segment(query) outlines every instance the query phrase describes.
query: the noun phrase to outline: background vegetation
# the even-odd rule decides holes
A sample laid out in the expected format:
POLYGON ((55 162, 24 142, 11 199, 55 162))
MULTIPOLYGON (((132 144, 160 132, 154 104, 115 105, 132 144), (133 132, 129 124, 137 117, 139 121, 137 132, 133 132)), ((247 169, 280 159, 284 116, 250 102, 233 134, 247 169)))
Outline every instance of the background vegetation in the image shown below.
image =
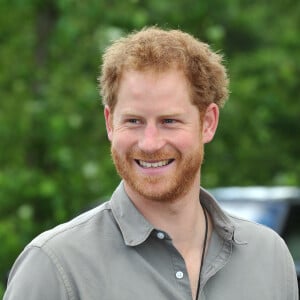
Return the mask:
POLYGON ((7 272, 21 249, 37 234, 74 216, 100 199, 105 199, 112 191, 119 181, 110 159, 108 142, 105 135, 101 100, 96 86, 102 50, 113 40, 132 30, 155 24, 164 27, 180 28, 211 44, 214 49, 224 52, 231 79, 231 96, 222 113, 220 126, 214 142, 207 146, 205 164, 203 169, 202 184, 207 187, 235 185, 298 185, 300 177, 300 162, 298 158, 300 151, 299 135, 300 129, 299 115, 300 41, 299 37, 300 19, 300 2, 296 0, 275 1, 259 0, 211 0, 207 1, 179 0, 166 1, 156 0, 107 1, 103 0, 0 0, 0 215, 0 274, 1 278, 0 293, 2 297, 7 272))

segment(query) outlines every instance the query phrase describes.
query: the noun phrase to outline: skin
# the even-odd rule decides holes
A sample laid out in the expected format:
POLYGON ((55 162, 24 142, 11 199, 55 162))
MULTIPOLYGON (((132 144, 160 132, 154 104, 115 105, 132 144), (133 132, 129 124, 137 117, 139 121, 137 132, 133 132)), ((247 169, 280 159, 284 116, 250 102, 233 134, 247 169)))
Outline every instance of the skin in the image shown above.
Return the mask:
MULTIPOLYGON (((174 244, 185 260, 190 279, 193 298, 195 297, 197 287, 204 235, 204 218, 203 211, 199 202, 200 173, 204 152, 204 144, 211 141, 217 128, 219 112, 216 104, 211 103, 201 117, 198 108, 191 103, 189 88, 183 73, 175 68, 159 74, 150 71, 144 72, 129 70, 124 72, 119 87, 117 102, 113 113, 107 105, 104 110, 108 137, 111 142, 112 155, 118 172, 124 180, 125 190, 137 208, 155 227, 165 231, 171 236, 174 244)), ((209 237, 211 232, 212 225, 209 217, 209 237)))

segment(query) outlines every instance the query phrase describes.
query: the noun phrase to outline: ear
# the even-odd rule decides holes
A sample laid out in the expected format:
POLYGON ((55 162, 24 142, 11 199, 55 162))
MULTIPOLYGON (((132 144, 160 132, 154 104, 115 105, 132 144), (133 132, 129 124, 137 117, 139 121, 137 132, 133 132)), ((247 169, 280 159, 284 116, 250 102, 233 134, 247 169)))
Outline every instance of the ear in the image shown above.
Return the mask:
POLYGON ((207 108, 203 116, 202 131, 203 144, 204 143, 209 143, 213 138, 215 134, 218 125, 219 115, 219 110, 218 106, 214 103, 211 103, 207 108))
POLYGON ((113 133, 112 116, 112 113, 109 107, 106 105, 104 109, 104 113, 106 128, 108 138, 111 142, 113 133))

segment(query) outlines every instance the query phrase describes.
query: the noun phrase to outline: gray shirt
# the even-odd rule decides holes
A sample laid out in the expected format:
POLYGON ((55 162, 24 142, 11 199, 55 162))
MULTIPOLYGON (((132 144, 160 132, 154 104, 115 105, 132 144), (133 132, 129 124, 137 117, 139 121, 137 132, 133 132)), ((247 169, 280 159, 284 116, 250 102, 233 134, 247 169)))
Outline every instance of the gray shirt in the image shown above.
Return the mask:
MULTIPOLYGON (((135 299, 148 300, 187 300, 192 298, 189 280, 184 260, 174 246, 169 235, 158 228, 154 228, 139 212, 127 196, 121 183, 112 196, 111 200, 70 221, 42 234, 33 240, 23 251, 12 268, 4 300, 46 300, 63 299, 76 300, 80 299, 95 300, 131 300, 135 299)), ((211 195, 201 188, 200 197, 212 218, 214 225, 214 229, 202 270, 200 300, 242 300, 294 300, 298 299, 298 291, 294 263, 284 242, 275 232, 261 225, 229 216, 223 212, 211 195)))

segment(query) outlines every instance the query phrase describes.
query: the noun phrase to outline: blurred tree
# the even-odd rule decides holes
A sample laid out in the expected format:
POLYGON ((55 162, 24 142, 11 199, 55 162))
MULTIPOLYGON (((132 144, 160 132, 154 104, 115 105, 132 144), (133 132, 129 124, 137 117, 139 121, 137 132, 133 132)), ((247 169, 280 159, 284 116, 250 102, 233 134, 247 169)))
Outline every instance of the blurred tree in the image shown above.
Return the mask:
POLYGON ((298 29, 300 25, 300 2, 295 0, 267 2, 259 0, 197 1, 191 0, 153 1, 55 0, 0 0, 0 87, 0 238, 2 246, 0 250, 0 274, 2 281, 0 292, 2 297, 7 272, 20 251, 34 236, 44 230, 69 219, 100 199, 106 199, 119 181, 111 162, 96 79, 99 74, 100 54, 111 41, 134 29, 156 24, 162 27, 183 29, 211 44, 214 49, 224 52, 231 79, 231 96, 221 115, 220 125, 215 141, 206 147, 206 160, 203 169, 202 184, 208 187, 220 185, 273 185, 280 184, 297 185, 300 179, 299 144, 299 84, 300 66, 298 29))
POLYGON ((300 177, 300 165, 296 155, 300 152, 298 140, 300 129, 299 124, 300 106, 298 102, 299 92, 300 58, 298 54, 300 46, 297 35, 300 19, 300 4, 290 0, 289 6, 279 1, 275 1, 271 8, 268 2, 258 1, 244 2, 237 11, 233 19, 229 22, 225 31, 224 50, 228 59, 228 64, 231 81, 231 94, 230 101, 225 108, 221 117, 220 127, 214 142, 207 146, 206 163, 204 169, 203 183, 210 186, 221 185, 298 185, 300 177))

